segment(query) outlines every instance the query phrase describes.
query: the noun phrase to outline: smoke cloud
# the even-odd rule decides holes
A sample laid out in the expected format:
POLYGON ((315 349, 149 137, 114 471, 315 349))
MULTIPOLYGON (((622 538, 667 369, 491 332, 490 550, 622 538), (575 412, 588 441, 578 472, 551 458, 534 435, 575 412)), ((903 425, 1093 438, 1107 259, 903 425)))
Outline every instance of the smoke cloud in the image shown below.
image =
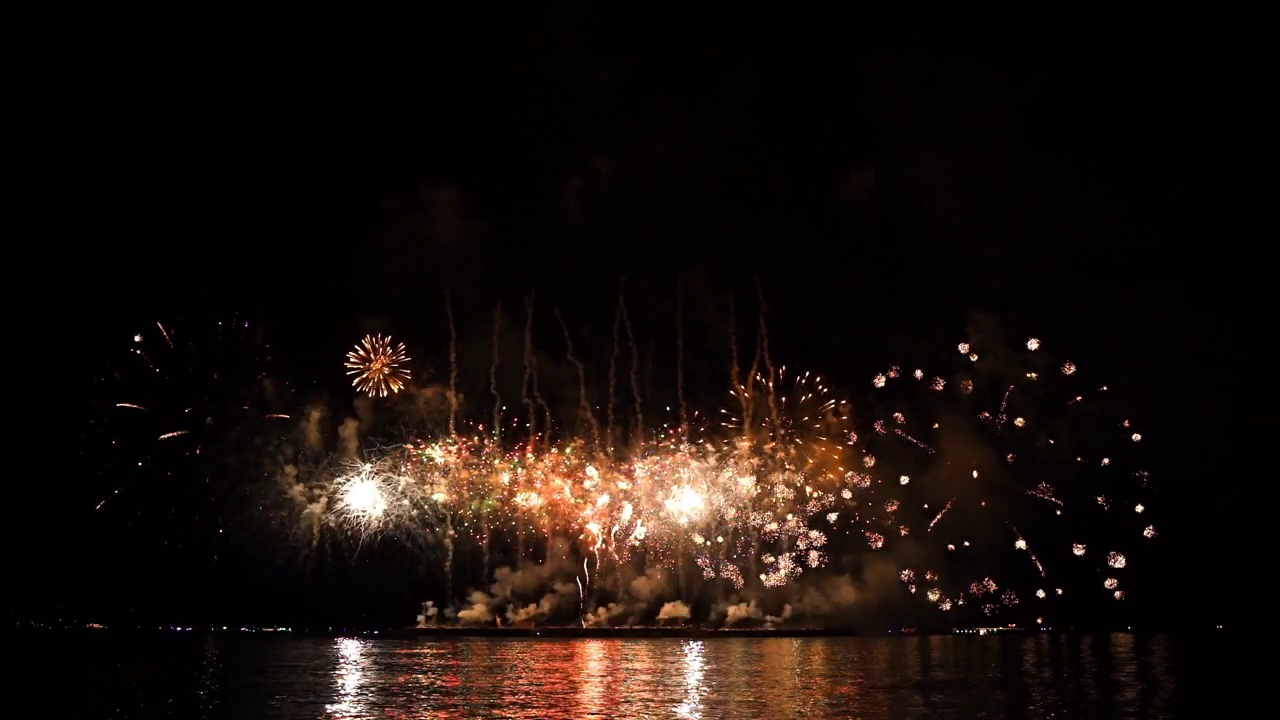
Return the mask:
POLYGON ((346 458, 353 458, 358 455, 360 446, 359 429, 360 425, 360 421, 354 418, 346 418, 338 430, 340 454, 346 458))

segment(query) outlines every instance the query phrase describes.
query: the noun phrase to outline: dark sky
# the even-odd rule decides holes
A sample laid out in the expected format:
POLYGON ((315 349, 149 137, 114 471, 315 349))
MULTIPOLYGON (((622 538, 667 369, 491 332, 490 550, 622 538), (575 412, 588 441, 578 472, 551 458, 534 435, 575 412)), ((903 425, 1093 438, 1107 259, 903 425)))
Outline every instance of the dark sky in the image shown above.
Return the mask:
MULTIPOLYGON (((659 296, 680 276, 750 296, 753 274, 762 280, 780 344, 815 365, 873 352, 904 329, 954 336, 970 309, 990 310, 1011 325, 1066 337, 1131 381, 1168 430, 1163 446, 1191 476, 1215 470, 1212 445, 1227 434, 1224 402, 1207 382, 1226 333, 1212 321, 1225 304, 1212 286, 1227 267, 1216 238, 1252 234, 1240 212, 1241 96, 1250 81, 1229 35, 1211 18, 1157 14, 917 12, 729 3, 605 12, 595 3, 467 3, 421 4, 417 9, 186 14, 189 10, 102 10, 65 23, 49 46, 58 56, 40 87, 39 252, 50 258, 35 272, 54 290, 35 301, 74 348, 64 372, 72 395, 80 391, 78 360, 115 351, 104 344, 126 321, 188 309, 242 310, 274 321, 275 338, 301 356, 308 346, 342 349, 370 315, 401 328, 438 309, 443 289, 459 297, 464 322, 533 290, 588 323, 611 307, 620 278, 659 296)), ((1178 547, 1211 574, 1214 554, 1186 537, 1178 547)))

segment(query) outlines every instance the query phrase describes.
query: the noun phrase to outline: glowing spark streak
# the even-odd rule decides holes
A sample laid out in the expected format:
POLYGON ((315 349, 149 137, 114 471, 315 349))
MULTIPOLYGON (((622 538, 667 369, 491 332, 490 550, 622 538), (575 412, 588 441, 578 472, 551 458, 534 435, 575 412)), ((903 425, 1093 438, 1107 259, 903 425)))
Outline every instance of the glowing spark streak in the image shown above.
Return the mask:
POLYGON ((171 350, 175 350, 174 344, 168 332, 161 323, 157 322, 157 325, 161 331, 165 339, 171 350))
POLYGON ((181 436, 188 435, 190 431, 184 430, 180 430, 162 434, 156 439, 163 440, 170 439, 181 436))
POLYGON ((1007 416, 1006 412, 1010 396, 1014 389, 1014 385, 1010 385, 1004 394, 998 414, 999 423, 1003 425, 1007 420, 1007 416))
POLYGON ((894 431, 896 434, 932 454, 936 451, 927 444, 914 437, 898 428, 895 428, 894 431))
POLYGON ((142 406, 130 403, 117 403, 116 407, 132 409, 146 411, 146 408, 142 406))
POLYGON ((1022 547, 1027 553, 1037 568, 1041 576, 1047 578, 1047 573, 1041 562, 1030 548, 1025 539, 1017 529, 1016 527, 1011 526, 1022 547))
MULTIPOLYGON (((586 627, 585 616, 585 593, 583 584, 580 578, 575 578, 579 587, 580 599, 580 620, 584 628, 586 627)), ((584 570, 585 568, 585 559, 584 561, 584 570)))
POLYGON ((939 521, 951 508, 956 498, 952 497, 930 523, 926 531, 927 532, 931 531, 933 528, 939 521))

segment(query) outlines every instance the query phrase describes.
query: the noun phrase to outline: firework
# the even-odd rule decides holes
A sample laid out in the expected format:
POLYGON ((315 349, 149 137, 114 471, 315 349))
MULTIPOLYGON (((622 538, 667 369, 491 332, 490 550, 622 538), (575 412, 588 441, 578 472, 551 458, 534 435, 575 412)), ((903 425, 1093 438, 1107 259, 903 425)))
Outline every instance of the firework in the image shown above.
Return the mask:
POLYGON ((372 396, 383 397, 399 392, 404 389, 406 381, 410 378, 410 371, 404 367, 410 360, 403 343, 394 344, 390 336, 368 335, 348 353, 346 362, 347 374, 353 376, 352 384, 360 391, 372 396))
MULTIPOLYGON (((874 480, 866 486, 880 512, 863 514, 865 530, 878 546, 893 552, 893 539, 907 537, 916 526, 926 529, 930 544, 912 551, 913 588, 924 570, 937 579, 926 583, 925 597, 938 608, 977 607, 987 615, 1018 614, 1021 599, 1048 600, 1043 586, 1052 581, 1057 598, 1064 583, 1083 584, 1096 572, 1116 572, 1132 565, 1132 555, 1116 550, 1099 553, 1085 550, 1104 543, 1130 548, 1156 537, 1137 499, 1149 480, 1133 445, 1141 436, 1110 407, 1107 386, 1090 385, 1075 363, 1054 361, 1043 351, 1040 339, 1032 338, 1022 348, 982 347, 966 342, 959 345, 962 362, 949 364, 933 376, 919 370, 907 379, 896 373, 882 373, 873 380, 877 416, 865 448, 879 459, 874 470, 912 479, 909 484, 874 480)), ((1116 590, 1117 576, 1103 590, 1116 590)))
MULTIPOLYGON (((1139 464, 1143 428, 1109 409, 1107 387, 1091 383, 1088 367, 1054 358, 1036 338, 1009 349, 966 340, 945 353, 946 365, 895 365, 874 376, 868 404, 856 407, 812 373, 794 373, 761 357, 735 384, 712 425, 682 407, 674 423, 642 422, 638 378, 631 378, 635 420, 628 420, 611 387, 628 379, 612 366, 608 399, 592 410, 580 362, 578 408, 590 437, 561 437, 540 393, 526 318, 524 402, 530 416, 528 437, 495 431, 503 408, 496 381, 497 355, 489 373, 490 406, 482 423, 469 421, 451 404, 448 430, 411 435, 394 447, 366 451, 308 485, 307 506, 322 508, 323 527, 367 540, 418 538, 439 549, 447 604, 455 601, 454 584, 472 589, 502 586, 498 565, 556 567, 565 583, 556 586, 549 569, 540 576, 549 606, 571 596, 584 624, 613 614, 599 599, 624 604, 632 580, 660 567, 684 598, 692 598, 688 575, 727 593, 746 593, 753 599, 799 593, 796 583, 819 584, 837 569, 893 562, 905 594, 942 612, 979 612, 990 615, 1042 617, 1080 590, 1111 600, 1125 598, 1124 574, 1143 561, 1142 544, 1155 542, 1156 504, 1142 494, 1150 480, 1139 464)), ((369 336, 352 354, 347 365, 363 393, 382 396, 404 388, 405 349, 384 336, 369 336)), ((619 310, 614 349, 630 341, 625 315, 619 310)), ((490 606, 472 596, 468 617, 488 619, 490 606)))
POLYGON ((260 504, 276 486, 261 473, 262 450, 287 427, 288 414, 279 411, 289 387, 271 374, 271 355, 256 325, 239 318, 194 317, 156 322, 120 336, 118 356, 111 357, 96 392, 101 411, 94 417, 95 438, 105 449, 96 468, 101 485, 95 509, 103 523, 125 526, 154 546, 182 547, 187 564, 219 563, 228 547, 257 537, 260 504))
POLYGON ((584 603, 594 594, 597 580, 655 565, 678 569, 688 560, 706 579, 736 590, 780 588, 828 564, 828 528, 857 517, 856 502, 847 487, 849 470, 864 463, 856 451, 847 404, 836 400, 816 375, 792 376, 780 368, 777 377, 787 393, 773 393, 763 374, 734 392, 733 400, 750 411, 741 417, 727 412, 721 425, 694 444, 680 440, 691 430, 681 425, 617 458, 582 439, 504 448, 493 434, 482 431, 407 444, 400 449, 372 454, 369 462, 350 464, 332 480, 325 503, 332 527, 358 532, 362 538, 397 535, 412 528, 440 536, 447 551, 445 564, 448 577, 455 544, 468 544, 489 554, 496 546, 523 558, 526 549, 555 536, 573 541, 581 558, 577 582, 584 603))
POLYGON ((334 482, 333 518, 342 527, 354 530, 363 536, 378 532, 387 532, 397 529, 410 528, 431 517, 430 499, 423 497, 424 488, 414 482, 405 474, 403 464, 392 455, 369 461, 349 461, 344 464, 334 482))
MULTIPOLYGON (((274 410, 282 386, 268 378, 271 356, 253 324, 235 317, 221 320, 196 320, 174 323, 160 322, 127 337, 127 354, 104 376, 105 429, 111 450, 107 472, 116 482, 107 499, 119 498, 133 482, 163 482, 164 493, 138 494, 137 499, 193 502, 206 502, 214 497, 238 455, 236 449, 250 441, 259 422, 277 422, 290 416, 274 410), (177 496, 198 480, 199 498, 177 496)), ((97 505, 100 510, 110 504, 106 498, 97 505)))

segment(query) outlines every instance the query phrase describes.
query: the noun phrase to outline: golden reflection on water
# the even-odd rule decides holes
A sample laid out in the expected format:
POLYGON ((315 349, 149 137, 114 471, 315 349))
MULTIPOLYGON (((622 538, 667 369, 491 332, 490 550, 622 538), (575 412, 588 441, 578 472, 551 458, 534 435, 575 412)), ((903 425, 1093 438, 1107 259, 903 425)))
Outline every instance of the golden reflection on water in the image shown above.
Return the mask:
POLYGON ((843 718, 973 718, 1170 717, 1172 673, 1166 638, 1029 636, 997 637, 950 636, 893 638, 640 639, 636 640, 470 639, 408 641, 343 639, 328 644, 327 692, 317 688, 310 697, 323 698, 326 718, 499 718, 551 720, 765 718, 769 720, 843 718))
POLYGON ((611 717, 609 687, 612 678, 612 667, 616 659, 617 643, 601 640, 586 640, 575 645, 579 653, 577 665, 579 672, 579 689, 577 695, 578 717, 585 719, 606 718, 611 717))
POLYGON ((699 720, 702 716, 701 698, 705 690, 703 689, 705 641, 689 641, 684 644, 683 653, 683 669, 686 695, 683 702, 674 707, 677 716, 686 720, 699 720))

